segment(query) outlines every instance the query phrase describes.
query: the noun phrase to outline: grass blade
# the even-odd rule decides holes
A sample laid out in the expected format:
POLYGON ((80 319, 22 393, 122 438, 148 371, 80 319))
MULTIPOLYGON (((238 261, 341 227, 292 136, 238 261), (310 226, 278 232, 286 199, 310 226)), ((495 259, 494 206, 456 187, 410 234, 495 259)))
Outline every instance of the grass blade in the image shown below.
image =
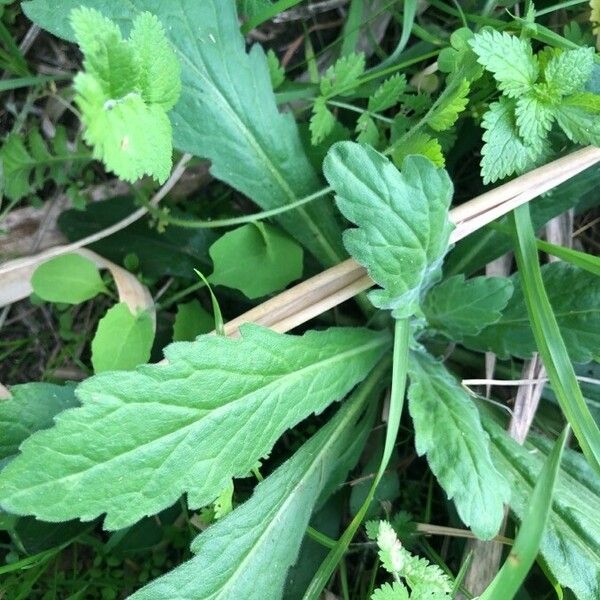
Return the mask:
POLYGON ((528 205, 523 205, 515 210, 511 219, 514 230, 516 259, 528 312, 537 346, 552 385, 562 410, 571 426, 586 457, 596 472, 600 473, 600 432, 585 402, 563 340, 554 314, 544 287, 539 263, 535 237, 528 205))
POLYGON ((542 536, 551 510, 554 488, 560 468, 561 458, 569 428, 567 425, 556 442, 540 474, 539 479, 533 491, 529 508, 511 551, 504 564, 490 585, 481 596, 479 600, 511 600, 516 594, 527 575, 537 556, 542 536))

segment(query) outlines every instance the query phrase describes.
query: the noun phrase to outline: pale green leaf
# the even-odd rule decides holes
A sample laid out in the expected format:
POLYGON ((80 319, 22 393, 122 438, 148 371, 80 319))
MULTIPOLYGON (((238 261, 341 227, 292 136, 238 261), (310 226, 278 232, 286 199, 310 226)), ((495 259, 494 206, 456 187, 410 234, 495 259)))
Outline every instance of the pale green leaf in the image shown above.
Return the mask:
POLYGON ((101 278, 97 267, 92 261, 77 254, 66 254, 49 260, 37 267, 32 276, 31 282, 34 293, 45 301, 59 303, 78 304, 88 300, 107 290, 101 278))
POLYGON ((498 83, 498 87, 509 97, 516 98, 529 91, 538 78, 539 72, 537 61, 533 54, 530 42, 507 33, 493 30, 487 30, 475 35, 469 43, 478 57, 478 62, 487 70, 492 73, 498 83))
POLYGON ((409 596, 408 591, 402 583, 398 582, 394 582, 391 584, 385 583, 380 587, 375 590, 371 596, 371 600, 409 600, 409 596))
MULTIPOLYGON (((600 595, 600 550, 598 544, 600 537, 600 524, 596 516, 600 513, 600 480, 585 459, 578 453, 566 448, 561 472, 557 483, 548 525, 542 539, 540 551, 551 571, 561 585, 572 589, 579 600, 596 600, 600 595)), ((493 455, 498 467, 509 480, 512 492, 510 502, 511 509, 519 519, 524 517, 530 502, 531 495, 544 461, 550 450, 552 444, 535 436, 530 436, 525 446, 521 446, 507 434, 505 430, 487 416, 483 420, 485 427, 491 438, 493 455)))
POLYGON ((542 148, 551 129, 554 119, 554 107, 553 107, 542 102, 532 95, 525 95, 516 100, 515 110, 516 124, 520 138, 525 141, 527 145, 535 149, 542 148))
POLYGON ((407 86, 406 76, 403 74, 397 74, 385 80, 375 91, 369 98, 368 103, 368 110, 372 112, 380 112, 390 108, 398 103, 407 86))
POLYGON ((386 571, 393 575, 399 575, 403 569, 404 563, 401 544, 392 526, 386 521, 380 521, 376 541, 379 549, 378 554, 381 564, 386 571))
POLYGON ((285 71, 279 61, 277 56, 273 50, 269 49, 266 54, 270 77, 273 89, 277 89, 285 80, 285 71))
POLYGON ((13 386, 10 391, 12 397, 0 401, 0 461, 16 453, 21 443, 37 430, 44 429, 52 426, 54 416, 66 409, 76 406, 78 402, 74 394, 74 386, 70 385, 62 386, 46 383, 30 383, 13 386))
POLYGON ((491 183, 515 173, 519 174, 526 171, 534 166, 538 153, 521 138, 518 132, 515 114, 516 106, 514 101, 506 98, 500 98, 498 102, 492 103, 483 118, 482 125, 485 131, 482 137, 484 144, 482 151, 481 169, 484 183, 491 183))
MULTIPOLYGON (((571 359, 580 363, 586 363, 600 355, 600 278, 588 272, 564 262, 556 262, 541 267, 545 287, 562 335, 571 359)), ((463 345, 474 349, 493 352, 504 358, 511 356, 529 358, 537 350, 527 310, 519 277, 517 273, 512 278, 514 286, 514 292, 500 320, 484 329, 476 336, 464 338, 463 345)))
POLYGON ((600 114, 600 95, 589 92, 582 92, 574 94, 563 100, 564 105, 572 107, 577 107, 593 113, 600 114))
POLYGON ((449 80, 458 79, 465 79, 470 82, 474 81, 482 76, 484 68, 477 61, 477 56, 471 47, 469 43, 474 37, 473 31, 467 27, 463 27, 454 31, 450 37, 450 42, 451 46, 442 49, 438 57, 438 64, 440 71, 450 74, 449 80))
POLYGON ((464 111, 468 103, 468 96, 470 89, 470 84, 465 78, 463 80, 454 85, 454 89, 450 92, 436 108, 432 115, 428 118, 427 123, 430 127, 436 131, 444 131, 453 126, 456 122, 460 113, 464 111))
POLYGON ((460 518, 480 539, 490 539, 497 534, 504 517, 503 505, 509 499, 510 491, 504 478, 495 468, 490 453, 489 439, 482 427, 478 412, 470 397, 443 365, 426 354, 413 352, 410 357, 409 368, 410 385, 408 390, 409 410, 415 427, 415 444, 418 455, 426 455, 431 470, 449 498, 453 500, 460 518))
POLYGON ((128 370, 148 361, 154 338, 154 329, 152 320, 148 312, 141 312, 134 316, 127 304, 121 302, 111 307, 100 321, 91 344, 92 355, 91 360, 96 373, 115 370, 128 370))
POLYGON ((348 55, 340 57, 331 67, 329 67, 321 79, 320 86, 321 93, 328 98, 338 95, 343 95, 352 92, 359 82, 360 76, 364 73, 365 67, 365 57, 364 53, 353 53, 348 55))
POLYGON ((422 308, 429 326, 454 341, 459 341, 466 335, 476 335, 487 326, 499 320, 513 292, 513 285, 511 279, 498 277, 477 277, 466 280, 464 275, 458 275, 449 278, 431 289, 425 298, 422 308))
POLYGON ((214 319, 211 314, 205 310, 198 300, 193 300, 187 303, 179 304, 176 313, 173 331, 173 341, 193 341, 198 335, 212 331, 214 328, 214 319))
POLYGON ((362 144, 367 144, 373 146, 377 146, 379 139, 379 131, 373 119, 369 113, 365 112, 360 115, 357 121, 355 132, 358 134, 356 140, 362 144))
POLYGON ((225 234, 211 246, 209 252, 214 264, 214 271, 208 279, 214 284, 241 290, 247 297, 253 299, 279 290, 302 276, 303 262, 303 248, 274 226, 258 222, 248 224, 225 234))
POLYGON ((319 97, 314 102, 312 110, 312 115, 310 121, 311 142, 313 145, 317 145, 325 139, 333 130, 337 120, 327 106, 325 98, 319 97))
MULTIPOLYGON (((182 67, 182 94, 178 103, 170 113, 175 148, 210 160, 212 174, 240 191, 266 210, 283 206, 314 192, 320 187, 320 183, 304 152, 293 116, 279 113, 271 84, 267 61, 261 48, 256 46, 246 54, 244 38, 240 33, 234 2, 218 0, 182 0, 178 2, 157 2, 153 0, 135 0, 125 3, 117 3, 104 0, 61 0, 61 11, 56 10, 55 0, 33 0, 23 3, 24 12, 37 24, 57 35, 72 40, 73 34, 68 21, 69 9, 83 5, 96 8, 119 24, 125 33, 130 29, 135 15, 147 11, 156 15, 163 25, 167 36, 177 51, 182 67)), ((277 217, 278 222, 324 264, 330 265, 339 262, 345 255, 341 241, 341 235, 331 204, 323 202, 316 202, 277 217)))
POLYGON ((334 417, 311 438, 286 462, 256 487, 251 498, 222 520, 197 537, 191 545, 196 556, 131 596, 131 600, 209 600, 229 600, 235 598, 247 600, 280 600, 288 569, 294 563, 311 514, 325 483, 331 478, 337 461, 357 437, 364 439, 370 420, 358 421, 364 405, 364 397, 357 397, 343 406, 334 417))
POLYGON ((600 114, 590 111, 578 106, 565 103, 555 109, 555 116, 558 124, 570 140, 578 144, 600 146, 600 114))
POLYGON ((319 412, 343 396, 368 373, 389 346, 389 336, 362 329, 331 329, 298 336, 280 335, 263 328, 248 325, 241 328, 241 340, 206 334, 194 342, 176 342, 165 349, 166 364, 140 366, 136 371, 99 374, 83 382, 76 391, 83 407, 61 414, 52 429, 32 435, 22 446, 22 453, 0 473, 0 506, 15 514, 34 514, 45 520, 92 519, 106 512, 105 527, 112 530, 125 527, 174 503, 185 492, 191 509, 196 509, 214 500, 232 477, 245 476, 261 457, 267 454, 281 434, 312 413, 319 412), (47 456, 60 455, 62 460, 39 461, 40 452, 47 456))
POLYGON ((437 166, 443 168, 445 165, 445 158, 438 140, 421 131, 416 132, 401 140, 401 142, 394 144, 392 150, 392 158, 396 166, 400 168, 406 157, 413 155, 421 155, 427 158, 437 166))
POLYGON ((453 191, 452 183, 447 173, 436 167, 425 157, 411 156, 405 159, 400 173, 388 159, 371 148, 348 142, 340 142, 331 148, 324 162, 324 174, 336 193, 337 204, 344 216, 359 227, 344 232, 344 242, 351 255, 366 268, 375 282, 383 288, 369 293, 370 300, 378 308, 391 309, 396 318, 412 315, 417 308, 424 289, 437 275, 447 248, 452 226, 448 218, 448 210, 453 191))
POLYGON ((550 89, 561 95, 569 95, 582 90, 592 74, 592 70, 594 65, 594 52, 593 48, 580 48, 571 50, 564 50, 550 59, 544 71, 544 75, 550 89))

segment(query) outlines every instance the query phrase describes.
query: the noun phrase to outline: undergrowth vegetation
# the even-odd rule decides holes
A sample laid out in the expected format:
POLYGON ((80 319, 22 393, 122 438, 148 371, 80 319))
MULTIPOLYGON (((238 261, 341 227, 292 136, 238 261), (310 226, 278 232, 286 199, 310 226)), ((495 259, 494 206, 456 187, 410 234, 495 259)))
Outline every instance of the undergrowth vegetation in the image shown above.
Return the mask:
POLYGON ((2 121, 0 243, 0 600, 181 599, 502 600, 600 598, 600 272, 597 199, 600 153, 600 6, 597 1, 538 2, 375 0, 130 0, 0 1, 2 121))

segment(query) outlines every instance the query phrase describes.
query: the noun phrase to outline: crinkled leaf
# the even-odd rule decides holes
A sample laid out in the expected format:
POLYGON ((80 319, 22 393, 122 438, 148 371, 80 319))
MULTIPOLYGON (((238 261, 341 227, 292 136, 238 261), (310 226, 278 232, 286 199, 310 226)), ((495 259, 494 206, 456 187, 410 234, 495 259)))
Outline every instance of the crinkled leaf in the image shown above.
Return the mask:
POLYGON ((388 336, 363 329, 331 329, 298 336, 281 335, 256 326, 246 326, 241 329, 242 340, 206 334, 194 342, 178 342, 165 348, 166 364, 140 366, 136 371, 99 374, 81 383, 76 392, 83 406, 59 415, 54 428, 31 436, 22 447, 22 454, 0 473, 0 506, 17 514, 32 513, 49 522, 78 517, 86 521, 106 512, 105 528, 123 528, 174 503, 184 493, 188 494, 188 505, 194 509, 212 502, 232 477, 245 476, 261 457, 268 453, 281 434, 313 412, 319 412, 341 398, 368 373, 388 346, 388 336), (60 455, 60 460, 39 461, 40 453, 47 457, 60 455))
POLYGON ((383 82, 370 97, 368 101, 368 110, 372 112, 378 112, 386 110, 399 102, 401 96, 405 91, 407 83, 406 78, 404 74, 396 74, 383 82))
POLYGON ((530 147, 540 150, 545 142, 554 120, 553 107, 542 102, 532 95, 525 95, 517 99, 515 109, 516 123, 519 135, 530 147))
POLYGON ((295 561, 312 511, 324 485, 331 476, 337 461, 357 437, 364 439, 371 420, 358 421, 364 405, 364 397, 357 396, 351 401, 346 403, 334 417, 311 438, 286 462, 256 487, 251 498, 222 520, 198 536, 192 543, 192 549, 196 556, 131 596, 131 600, 190 600, 243 598, 249 600, 277 600, 281 598, 288 569, 295 561))
POLYGON ((580 48, 571 50, 564 50, 549 60, 544 72, 545 79, 551 89, 561 95, 568 95, 576 92, 582 90, 584 86, 591 76, 594 63, 594 52, 593 48, 580 48))
POLYGON ((11 387, 11 398, 0 401, 0 461, 16 453, 21 443, 37 430, 44 429, 52 426, 54 416, 66 409, 76 406, 78 402, 74 393, 74 386, 70 385, 62 386, 46 383, 30 383, 11 387))
POLYGON ((365 57, 364 53, 352 53, 348 55, 340 57, 332 66, 328 68, 320 82, 320 88, 321 92, 324 96, 331 97, 337 95, 343 95, 353 91, 365 69, 365 57))
POLYGON ((209 252, 214 264, 214 271, 209 279, 212 283, 240 290, 249 298, 256 298, 284 288, 288 284, 302 276, 303 262, 303 248, 274 226, 262 223, 251 223, 238 228, 224 235, 212 245, 209 252))
POLYGON ((41 264, 34 272, 31 279, 33 291, 41 298, 46 301, 58 303, 78 304, 88 300, 107 290, 102 280, 97 267, 92 261, 77 254, 65 254, 51 259, 41 264))
POLYGON ((464 111, 468 103, 468 95, 470 88, 469 82, 465 79, 453 85, 454 85, 453 91, 448 94, 428 119, 427 124, 436 131, 445 131, 454 125, 457 120, 460 113, 464 111))
POLYGON ((400 173, 389 160, 371 148, 348 142, 341 142, 332 147, 324 162, 324 175, 335 191, 337 204, 344 216, 359 227, 344 232, 344 242, 351 255, 366 268, 375 282, 384 289, 369 292, 370 301, 378 308, 391 309, 396 318, 412 315, 417 309, 423 289, 435 279, 447 249, 452 226, 448 218, 448 210, 453 191, 452 183, 447 173, 436 167, 425 157, 411 156, 405 159, 400 173))
MULTIPOLYGON (((266 210, 282 206, 315 192, 320 187, 320 183, 303 150, 293 115, 279 114, 272 89, 266 57, 258 45, 246 54, 244 39, 240 32, 234 2, 218 0, 182 0, 178 2, 157 2, 153 0, 135 0, 125 3, 107 2, 103 0, 62 0, 60 11, 56 10, 55 0, 31 0, 22 4, 25 12, 37 24, 64 38, 74 39, 68 20, 69 9, 83 5, 96 8, 120 24, 124 32, 130 29, 135 16, 147 10, 158 17, 182 64, 182 92, 180 100, 170 113, 175 148, 211 160, 211 173, 240 191, 266 210)), ((336 264, 344 255, 340 231, 330 203, 316 202, 277 217, 278 222, 324 264, 336 264)))
POLYGON ((538 78, 539 70, 537 61, 533 54, 530 42, 507 33, 494 30, 487 30, 476 34, 470 42, 471 47, 478 56, 478 61, 487 70, 491 72, 498 83, 500 89, 509 97, 516 98, 529 91, 538 78))
POLYGON ((497 534, 504 516, 503 505, 509 498, 510 492, 505 479, 496 469, 492 461, 488 436, 483 430, 477 410, 470 397, 443 365, 426 354, 413 352, 410 357, 409 366, 410 385, 408 390, 409 408, 414 425, 416 450, 419 455, 426 455, 430 467, 441 487, 454 502, 461 520, 481 539, 490 539, 497 534))
POLYGON ((569 139, 578 144, 588 144, 600 146, 600 113, 590 111, 580 106, 572 105, 565 103, 555 109, 556 121, 569 139))
POLYGON ((187 303, 183 303, 178 305, 173 332, 173 341, 193 341, 198 335, 212 331, 214 328, 214 319, 210 313, 204 309, 198 300, 193 300, 187 303))
MULTIPOLYGON (((588 272, 564 262, 555 262, 542 267, 542 274, 546 290, 569 354, 575 362, 585 363, 600 355, 600 278, 588 272)), ((477 336, 464 338, 464 345, 474 349, 493 352, 504 358, 511 356, 529 358, 537 350, 527 311, 519 277, 516 273, 512 278, 514 286, 514 292, 500 320, 484 329, 477 336)))
POLYGON ((149 360, 154 337, 154 327, 152 319, 148 313, 143 311, 134 316, 126 303, 121 302, 111 307, 100 321, 91 344, 92 355, 91 360, 96 373, 115 370, 129 370, 149 360))
POLYGON ((513 292, 513 284, 509 278, 495 277, 476 277, 465 281, 465 277, 461 274, 447 279, 431 289, 425 298, 422 307, 429 326, 454 341, 460 341, 464 335, 476 335, 487 326, 498 321, 513 292))

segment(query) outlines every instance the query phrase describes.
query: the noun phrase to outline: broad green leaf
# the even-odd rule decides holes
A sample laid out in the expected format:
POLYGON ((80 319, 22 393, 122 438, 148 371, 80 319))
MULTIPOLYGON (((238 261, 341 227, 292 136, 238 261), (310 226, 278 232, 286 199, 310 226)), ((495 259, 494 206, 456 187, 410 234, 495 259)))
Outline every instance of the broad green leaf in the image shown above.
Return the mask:
POLYGON ((463 80, 454 85, 454 89, 449 93, 434 111, 432 115, 428 118, 427 123, 434 131, 444 131, 453 126, 456 122, 460 113, 464 111, 468 103, 468 96, 470 89, 470 84, 465 78, 463 80))
MULTIPOLYGON (((600 479, 581 455, 567 449, 564 455, 563 467, 557 483, 550 518, 540 546, 542 556, 561 585, 571 588, 579 600, 596 600, 600 595, 600 549, 597 542, 600 537, 600 523, 596 517, 600 512, 600 479)), ((494 460, 503 474, 508 478, 512 490, 510 502, 511 509, 519 519, 523 519, 529 506, 532 492, 551 445, 540 438, 531 435, 523 447, 514 440, 492 418, 485 416, 483 422, 486 430, 490 435, 494 460)))
POLYGON ((388 109, 398 103, 407 86, 406 76, 403 74, 397 74, 385 80, 375 91, 369 98, 368 103, 368 110, 372 112, 380 112, 388 109))
POLYGON ((320 412, 351 390, 354 385, 363 379, 389 346, 389 336, 363 329, 331 329, 298 336, 280 335, 256 326, 241 327, 241 340, 206 334, 194 342, 178 342, 165 349, 166 364, 140 366, 136 371, 99 374, 81 383, 76 392, 83 406, 57 417, 55 428, 33 435, 22 445, 22 452, 0 475, 0 506, 17 514, 33 514, 50 521, 80 517, 86 521, 106 512, 105 527, 110 530, 125 527, 174 503, 185 492, 192 510, 213 501, 232 478, 246 475, 261 457, 267 454, 281 434, 314 412, 320 412), (60 452, 61 460, 39 462, 40 452, 47 456, 60 452))
POLYGON ((21 443, 37 430, 48 428, 53 424, 53 418, 59 413, 68 408, 76 406, 78 402, 74 394, 74 385, 61 386, 45 383, 30 383, 12 386, 10 399, 0 401, 0 461, 16 453, 21 443))
POLYGON ((193 341, 198 335, 210 332, 214 329, 214 317, 204 309, 198 300, 193 300, 187 303, 178 304, 174 325, 173 336, 173 341, 193 341))
POLYGON ((97 267, 92 261, 77 254, 67 254, 49 260, 38 267, 33 274, 31 280, 33 291, 41 298, 46 301, 58 303, 78 304, 88 300, 105 291, 106 288, 101 278, 97 267))
POLYGON ((400 168, 407 156, 414 155, 421 155, 433 162, 435 166, 442 168, 445 166, 445 158, 438 140, 421 131, 418 131, 405 138, 400 142, 393 145, 392 152, 392 157, 394 164, 400 168))
POLYGON ((365 69, 365 55, 362 53, 354 53, 340 57, 335 64, 328 68, 320 82, 320 89, 323 96, 330 97, 338 95, 343 95, 353 91, 365 69))
POLYGON ((241 290, 249 299, 257 298, 281 289, 291 282, 302 276, 303 260, 303 248, 274 226, 262 223, 250 223, 225 234, 212 245, 209 252, 214 264, 214 271, 208 279, 214 284, 241 290))
MULTIPOLYGON (((542 274, 546 290, 569 354, 574 362, 585 363, 600 355, 600 280, 597 276, 564 262, 555 262, 542 267, 542 274)), ((502 358, 512 356, 527 358, 537 351, 519 276, 517 274, 512 277, 514 292, 500 320, 484 329, 476 336, 464 338, 463 345, 477 350, 494 352, 502 358)))
POLYGON ((426 296, 423 303, 422 308, 429 326, 454 341, 460 341, 463 337, 476 335, 487 326, 499 320, 513 292, 513 285, 511 279, 498 277, 476 277, 465 281, 464 275, 457 275, 446 280, 432 288, 426 296))
POLYGON ((517 99, 515 110, 516 123, 520 137, 526 141, 527 145, 536 149, 543 146, 554 121, 553 107, 542 102, 532 95, 525 95, 517 99))
POLYGON ((154 338, 154 329, 152 320, 149 314, 143 311, 134 316, 126 303, 121 302, 111 307, 100 321, 91 344, 92 355, 91 360, 95 373, 117 370, 128 370, 148 361, 154 338))
MULTIPOLYGON (((212 174, 240 191, 266 210, 283 206, 314 192, 320 187, 320 183, 303 150, 293 115, 279 114, 272 89, 266 57, 258 45, 246 54, 244 37, 240 34, 234 1, 217 0, 182 0, 178 2, 157 2, 153 0, 132 0, 126 3, 110 2, 106 0, 63 0, 58 12, 54 0, 32 0, 22 4, 27 16, 42 27, 61 37, 72 40, 73 34, 68 21, 69 10, 82 5, 98 9, 106 16, 116 21, 125 33, 130 29, 135 15, 145 11, 155 14, 163 25, 167 36, 177 51, 182 67, 182 94, 178 103, 170 113, 175 148, 210 160, 212 174)), ((344 257, 340 231, 331 206, 323 202, 316 202, 277 217, 278 222, 324 264, 334 264, 344 257)))
POLYGON ((466 392, 450 374, 443 365, 425 353, 412 353, 409 364, 410 385, 408 390, 409 410, 414 423, 416 451, 420 455, 426 455, 430 468, 449 499, 453 499, 460 518, 480 539, 490 539, 497 534, 504 517, 503 506, 511 494, 506 481, 497 470, 492 461, 488 436, 483 430, 477 409, 466 392))
POLYGON ((435 167, 432 162, 423 157, 411 156, 405 159, 400 173, 388 159, 371 148, 348 142, 334 144, 324 161, 324 174, 336 193, 337 204, 344 216, 359 227, 344 232, 344 242, 351 255, 366 268, 375 282, 384 289, 369 292, 370 301, 378 308, 391 309, 394 317, 399 318, 413 314, 418 306, 422 292, 436 277, 447 249, 452 226, 448 218, 448 209, 453 191, 452 183, 447 173, 435 167))
POLYGON ((536 58, 533 55, 530 42, 507 33, 493 30, 487 30, 475 35, 469 42, 471 47, 478 56, 478 62, 487 70, 492 73, 499 85, 498 87, 509 97, 516 98, 529 91, 538 78, 539 70, 536 58))
POLYGON ((570 50, 566 50, 553 57, 548 63, 544 71, 544 76, 547 83, 551 90, 561 95, 568 95, 582 90, 584 86, 591 76, 594 63, 594 49, 589 47, 570 50))
POLYGON ((522 173, 534 166, 538 153, 535 148, 527 144, 519 135, 515 115, 516 106, 513 100, 501 97, 499 101, 491 104, 482 121, 482 126, 485 130, 482 138, 485 143, 482 150, 481 169, 484 183, 492 183, 509 175, 522 173))
POLYGON ((189 600, 243 598, 249 600, 280 600, 288 569, 295 561, 312 511, 324 486, 331 477, 337 462, 358 436, 364 443, 373 419, 359 420, 367 396, 357 392, 353 399, 345 403, 335 416, 311 438, 286 462, 256 487, 251 498, 222 520, 197 537, 192 543, 192 549, 196 556, 171 572, 150 584, 131 596, 131 600, 189 600))
POLYGON ((555 109, 555 116, 558 124, 570 140, 579 144, 588 144, 600 146, 600 112, 593 112, 579 106, 574 106, 566 103, 555 109))

